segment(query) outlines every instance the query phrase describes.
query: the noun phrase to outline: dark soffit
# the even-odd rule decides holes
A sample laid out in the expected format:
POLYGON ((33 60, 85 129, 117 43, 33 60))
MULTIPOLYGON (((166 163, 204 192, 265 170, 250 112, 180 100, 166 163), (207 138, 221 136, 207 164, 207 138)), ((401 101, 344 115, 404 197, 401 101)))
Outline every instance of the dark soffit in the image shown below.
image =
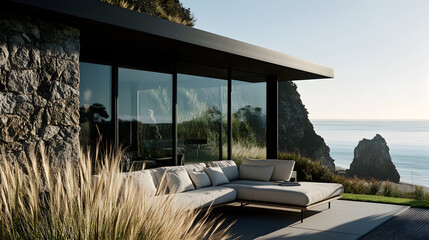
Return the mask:
POLYGON ((171 59, 178 61, 194 62, 213 66, 269 76, 277 76, 279 81, 290 80, 298 80, 328 78, 334 78, 334 70, 328 67, 264 48, 211 33, 115 6, 96 0, 7 0, 9 4, 3 5, 5 10, 9 12, 15 11, 59 21, 78 27, 81 31, 81 55, 88 57, 106 54, 106 57, 110 57, 106 51, 115 51, 114 58, 119 58, 133 62, 140 61, 142 54, 159 57, 152 62, 167 62, 171 59))

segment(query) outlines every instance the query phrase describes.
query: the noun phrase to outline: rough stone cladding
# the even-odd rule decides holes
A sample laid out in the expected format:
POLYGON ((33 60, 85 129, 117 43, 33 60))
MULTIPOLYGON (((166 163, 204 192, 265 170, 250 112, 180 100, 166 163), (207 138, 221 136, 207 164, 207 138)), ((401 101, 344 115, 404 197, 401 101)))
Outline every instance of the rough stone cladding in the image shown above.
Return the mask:
POLYGON ((44 145, 51 161, 57 161, 61 164, 68 160, 77 161, 79 146, 79 104, 78 100, 79 92, 79 30, 56 23, 43 21, 31 18, 12 16, 0 16, 0 148, 4 149, 7 159, 23 161, 40 145, 44 145))

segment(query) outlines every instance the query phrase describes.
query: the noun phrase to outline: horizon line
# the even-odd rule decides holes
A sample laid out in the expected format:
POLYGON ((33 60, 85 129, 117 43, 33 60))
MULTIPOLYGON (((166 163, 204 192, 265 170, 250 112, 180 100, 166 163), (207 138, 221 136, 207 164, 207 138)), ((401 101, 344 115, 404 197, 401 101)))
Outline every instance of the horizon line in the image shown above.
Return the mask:
POLYGON ((429 119, 419 118, 413 119, 409 119, 403 118, 405 119, 394 118, 388 119, 390 118, 309 118, 309 120, 352 120, 357 121, 355 120, 364 121, 369 121, 367 120, 376 121, 387 121, 385 120, 394 121, 429 121, 429 119))

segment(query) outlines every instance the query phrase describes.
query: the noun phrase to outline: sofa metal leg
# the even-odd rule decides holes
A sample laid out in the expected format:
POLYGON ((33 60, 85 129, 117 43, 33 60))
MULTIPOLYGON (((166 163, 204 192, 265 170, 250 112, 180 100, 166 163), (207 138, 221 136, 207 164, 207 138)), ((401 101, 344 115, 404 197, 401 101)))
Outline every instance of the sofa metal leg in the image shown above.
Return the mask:
POLYGON ((331 203, 329 201, 328 203, 328 209, 332 208, 331 207, 331 203))
POLYGON ((303 223, 303 211, 305 210, 301 209, 301 223, 303 223))

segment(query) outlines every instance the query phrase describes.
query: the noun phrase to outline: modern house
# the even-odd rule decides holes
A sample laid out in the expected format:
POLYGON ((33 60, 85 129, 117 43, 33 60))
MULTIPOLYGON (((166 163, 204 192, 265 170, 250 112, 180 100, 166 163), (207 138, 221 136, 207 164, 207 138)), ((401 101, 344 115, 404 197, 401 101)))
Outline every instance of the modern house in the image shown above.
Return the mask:
POLYGON ((267 158, 276 158, 278 142, 278 94, 278 82, 285 81, 328 78, 334 77, 333 69, 277 52, 111 5, 97 0, 7 0, 2 2, 0 10, 0 141, 9 158, 22 158, 39 145, 45 145, 54 159, 76 159, 80 145, 93 145, 101 135, 103 141, 127 148, 130 161, 151 160, 154 165, 181 164, 184 156, 185 161, 195 161, 231 158, 234 144, 244 138, 248 144, 257 144, 266 148, 267 158))

